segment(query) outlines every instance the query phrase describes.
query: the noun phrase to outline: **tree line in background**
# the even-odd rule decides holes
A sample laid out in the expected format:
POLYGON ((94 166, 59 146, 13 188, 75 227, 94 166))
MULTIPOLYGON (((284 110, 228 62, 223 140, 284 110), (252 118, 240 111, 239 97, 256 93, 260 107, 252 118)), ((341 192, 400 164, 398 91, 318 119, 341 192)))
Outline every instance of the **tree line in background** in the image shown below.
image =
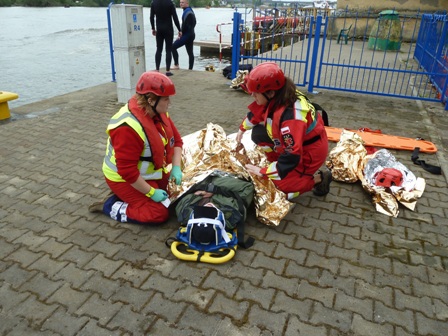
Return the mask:
MULTIPOLYGON (((27 7, 53 7, 62 6, 69 7, 73 6, 74 7, 78 6, 87 7, 108 7, 112 0, 0 0, 0 7, 20 6, 27 7)), ((189 2, 191 7, 197 7, 216 6, 214 0, 190 0, 189 2)), ((145 7, 150 7, 152 0, 126 0, 115 3, 120 3, 141 5, 145 7)), ((179 0, 173 0, 177 7, 179 7, 179 0)))

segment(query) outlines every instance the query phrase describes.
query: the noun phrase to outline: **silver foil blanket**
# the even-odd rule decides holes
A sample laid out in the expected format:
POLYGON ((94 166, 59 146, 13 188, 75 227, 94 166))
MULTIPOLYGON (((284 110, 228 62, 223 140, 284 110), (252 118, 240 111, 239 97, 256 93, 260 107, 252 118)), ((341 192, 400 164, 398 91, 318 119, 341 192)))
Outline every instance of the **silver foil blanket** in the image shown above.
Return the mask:
POLYGON ((373 154, 368 155, 363 142, 360 136, 353 132, 344 130, 341 134, 340 140, 337 144, 331 151, 326 165, 332 172, 332 176, 334 180, 343 182, 352 183, 361 181, 363 189, 369 193, 377 211, 386 215, 397 217, 399 213, 399 203, 411 210, 415 210, 416 203, 423 193, 425 188, 425 180, 422 178, 416 178, 414 174, 405 166, 396 159, 388 150, 384 149, 379 150, 373 154), (383 168, 394 168, 400 171, 403 176, 403 182, 401 186, 392 186, 388 188, 375 185, 375 177, 383 168))

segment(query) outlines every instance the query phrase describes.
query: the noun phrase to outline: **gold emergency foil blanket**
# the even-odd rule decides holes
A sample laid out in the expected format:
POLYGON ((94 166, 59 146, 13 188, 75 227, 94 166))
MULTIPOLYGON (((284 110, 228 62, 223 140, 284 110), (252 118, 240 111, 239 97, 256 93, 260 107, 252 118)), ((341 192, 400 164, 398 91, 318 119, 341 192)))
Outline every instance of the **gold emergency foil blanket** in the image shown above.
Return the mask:
POLYGON ((336 146, 330 151, 329 158, 326 163, 327 167, 332 171, 332 176, 334 180, 349 183, 354 183, 362 178, 363 174, 365 155, 366 157, 367 152, 364 146, 364 142, 360 136, 355 133, 344 130, 341 134, 340 139, 336 146))
POLYGON ((367 180, 364 173, 368 161, 376 156, 374 155, 367 155, 363 140, 356 133, 344 130, 341 134, 341 138, 329 155, 329 159, 326 163, 327 167, 331 169, 333 179, 338 181, 350 183, 361 181, 363 189, 369 193, 377 211, 383 214, 390 216, 397 217, 399 213, 399 203, 414 212, 416 203, 423 193, 425 186, 425 180, 418 177, 412 190, 406 190, 403 188, 385 188, 377 186, 367 180))
POLYGON ((426 183, 423 178, 418 178, 414 189, 410 191, 406 191, 405 189, 393 190, 383 188, 371 184, 363 178, 361 180, 363 188, 372 195, 372 200, 375 205, 376 210, 381 213, 390 216, 397 217, 399 213, 399 203, 411 210, 414 211, 418 199, 422 196, 426 183))
POLYGON ((266 164, 265 155, 257 149, 250 139, 250 132, 245 133, 240 148, 236 148, 235 133, 227 137, 223 129, 218 125, 209 123, 206 128, 183 137, 184 144, 182 156, 183 176, 182 183, 179 187, 171 180, 168 186, 172 203, 194 185, 203 180, 213 171, 218 170, 234 174, 254 183, 255 191, 254 201, 257 219, 262 223, 271 226, 278 226, 282 220, 294 205, 286 199, 285 194, 277 190, 272 182, 249 174, 244 166, 248 163, 259 165, 266 164))
POLYGON ((241 86, 244 82, 245 77, 249 74, 249 71, 247 70, 238 70, 236 74, 236 77, 231 81, 230 88, 237 89, 241 86))
POLYGON ((373 186, 369 183, 363 178, 361 180, 364 190, 371 194, 372 198, 372 202, 373 202, 377 211, 383 214, 390 216, 397 217, 399 210, 399 206, 397 201, 393 194, 385 190, 385 188, 373 186))

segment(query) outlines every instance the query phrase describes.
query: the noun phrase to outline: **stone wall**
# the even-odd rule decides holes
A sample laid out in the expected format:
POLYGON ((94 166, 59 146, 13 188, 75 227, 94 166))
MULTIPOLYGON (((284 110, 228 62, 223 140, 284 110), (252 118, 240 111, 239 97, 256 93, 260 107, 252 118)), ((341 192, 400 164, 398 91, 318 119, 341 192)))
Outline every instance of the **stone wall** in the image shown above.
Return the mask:
MULTIPOLYGON (((351 27, 349 35, 350 38, 354 38, 358 40, 368 38, 372 30, 372 28, 375 23, 376 19, 371 17, 365 17, 361 15, 351 17, 336 17, 330 20, 327 31, 327 37, 329 38, 336 39, 341 29, 351 27)), ((401 23, 402 37, 403 42, 414 42, 416 41, 420 25, 420 19, 413 17, 404 18, 400 18, 401 23)))

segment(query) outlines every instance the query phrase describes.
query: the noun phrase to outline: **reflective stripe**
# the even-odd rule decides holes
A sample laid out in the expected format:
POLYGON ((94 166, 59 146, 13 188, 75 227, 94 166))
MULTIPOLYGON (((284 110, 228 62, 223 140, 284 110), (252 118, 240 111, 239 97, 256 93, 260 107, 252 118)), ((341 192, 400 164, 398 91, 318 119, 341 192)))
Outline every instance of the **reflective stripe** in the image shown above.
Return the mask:
POLYGON ((154 173, 143 174, 141 175, 143 179, 148 180, 158 180, 162 178, 163 174, 163 168, 162 168, 158 170, 153 172, 154 173))
POLYGON ((274 180, 281 180, 281 179, 278 173, 277 168, 277 162, 273 162, 267 167, 266 171, 266 175, 269 179, 274 180))
POLYGON ((111 208, 110 214, 109 214, 112 219, 117 220, 117 216, 121 207, 123 204, 123 202, 119 201, 118 201, 114 203, 111 208))
POLYGON ((315 110, 313 105, 309 104, 306 99, 302 96, 296 101, 294 108, 294 116, 296 120, 300 120, 306 122, 307 122, 306 118, 311 108, 311 111, 313 120, 311 124, 307 127, 306 134, 310 133, 315 127, 317 123, 317 119, 315 110))
POLYGON ((266 130, 268 135, 272 140, 273 138, 272 128, 273 124, 273 119, 271 118, 267 118, 266 123, 266 130))
MULTIPOLYGON (((306 118, 311 108, 312 117, 314 118, 312 122, 308 127, 306 131, 306 134, 310 133, 315 127, 317 123, 317 119, 316 114, 314 107, 310 104, 308 104, 305 98, 301 97, 302 98, 297 100, 294 106, 294 119, 307 123, 306 118)), ((273 121, 271 118, 267 118, 266 123, 266 129, 268 134, 271 139, 273 139, 272 132, 273 121)))
POLYGON ((126 211, 129 204, 125 202, 124 201, 122 207, 121 205, 119 212, 121 217, 120 221, 124 223, 127 222, 127 218, 126 211))
MULTIPOLYGON (((299 99, 295 102, 294 107, 294 119, 304 121, 306 122, 306 116, 309 110, 310 109, 304 109, 302 106, 302 101, 299 99), (306 111, 306 113, 305 114, 302 112, 306 111)), ((308 105, 307 106, 308 108, 308 105)))
POLYGON ((287 194, 287 199, 290 200, 299 196, 300 194, 300 192, 292 192, 287 194))
POLYGON ((263 152, 268 153, 275 151, 269 146, 260 146, 259 144, 259 147, 263 152))
POLYGON ((119 221, 124 223, 127 222, 127 217, 126 212, 128 205, 128 203, 120 201, 116 201, 112 206, 109 215, 112 219, 119 221))
POLYGON ((242 125, 245 130, 247 130, 252 129, 255 125, 250 122, 248 118, 245 118, 243 121, 242 125))
POLYGON ((147 171, 149 167, 150 163, 149 161, 141 161, 140 163, 139 161, 140 167, 140 174, 143 176, 147 171))
POLYGON ((110 143, 110 139, 108 139, 108 142, 106 154, 104 161, 104 162, 112 171, 116 171, 116 166, 112 162, 111 163, 114 150, 111 144, 110 143))

